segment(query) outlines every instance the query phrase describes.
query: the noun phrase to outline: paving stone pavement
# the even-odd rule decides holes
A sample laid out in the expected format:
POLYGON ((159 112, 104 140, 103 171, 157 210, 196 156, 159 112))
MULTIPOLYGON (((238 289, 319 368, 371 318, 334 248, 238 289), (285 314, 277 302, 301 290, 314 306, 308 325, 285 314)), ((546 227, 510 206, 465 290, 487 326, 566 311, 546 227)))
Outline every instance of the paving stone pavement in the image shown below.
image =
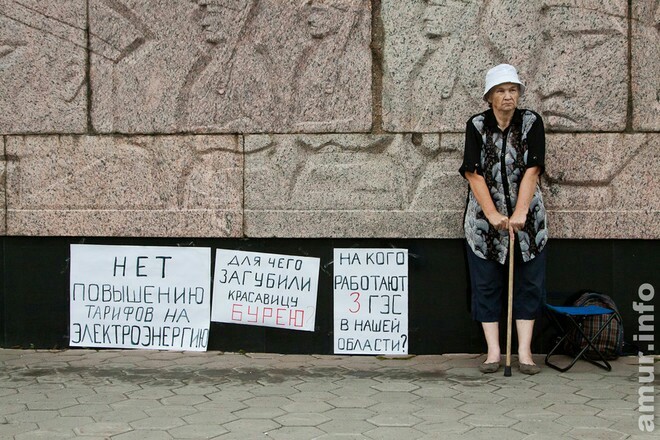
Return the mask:
MULTIPOLYGON (((485 357, 472 354, 413 356, 399 359, 358 356, 251 354, 212 352, 207 353, 124 350, 69 350, 57 351, 0 349, 0 439, 66 439, 70 438, 127 440, 186 439, 269 439, 280 440, 311 439, 502 439, 657 439, 656 433, 642 433, 638 427, 638 358, 618 358, 609 374, 585 362, 578 362, 569 372, 560 373, 545 367, 537 376, 523 376, 514 367, 512 377, 503 377, 502 371, 489 376, 478 373, 477 366, 485 357)), ((655 379, 656 397, 660 387, 655 379)))

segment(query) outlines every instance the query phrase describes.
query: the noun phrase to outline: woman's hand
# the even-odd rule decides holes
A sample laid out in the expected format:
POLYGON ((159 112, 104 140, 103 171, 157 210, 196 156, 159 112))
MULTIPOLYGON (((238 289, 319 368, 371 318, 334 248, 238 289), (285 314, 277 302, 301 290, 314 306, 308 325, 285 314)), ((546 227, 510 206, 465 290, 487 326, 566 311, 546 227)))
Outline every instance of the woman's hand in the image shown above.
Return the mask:
POLYGON ((491 225, 497 230, 507 230, 509 227, 509 219, 497 210, 483 177, 477 173, 468 172, 464 173, 470 185, 470 187, 486 218, 491 225))
POLYGON ((517 232, 523 229, 524 227, 527 215, 516 210, 513 214, 509 219, 509 225, 513 232, 517 232))
POLYGON ((486 216, 490 224, 497 230, 507 230, 509 227, 510 219, 496 211, 496 210, 489 215, 487 214, 486 216))

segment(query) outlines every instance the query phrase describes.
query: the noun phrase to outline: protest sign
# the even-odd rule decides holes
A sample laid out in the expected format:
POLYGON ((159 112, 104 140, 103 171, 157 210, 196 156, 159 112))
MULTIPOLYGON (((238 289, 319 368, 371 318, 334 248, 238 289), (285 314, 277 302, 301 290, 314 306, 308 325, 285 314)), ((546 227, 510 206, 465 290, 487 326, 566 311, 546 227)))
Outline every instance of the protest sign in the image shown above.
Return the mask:
POLYGON ((351 354, 402 355, 408 353, 408 253, 406 249, 393 249, 334 249, 334 352, 340 354, 351 354))
POLYGON ((210 320, 210 248, 126 246, 85 245, 70 245, 70 346, 205 351, 208 343, 210 320))
POLYGON ((231 323, 309 331, 314 331, 320 262, 319 258, 294 256, 233 250, 216 249, 214 290, 211 321, 231 323))

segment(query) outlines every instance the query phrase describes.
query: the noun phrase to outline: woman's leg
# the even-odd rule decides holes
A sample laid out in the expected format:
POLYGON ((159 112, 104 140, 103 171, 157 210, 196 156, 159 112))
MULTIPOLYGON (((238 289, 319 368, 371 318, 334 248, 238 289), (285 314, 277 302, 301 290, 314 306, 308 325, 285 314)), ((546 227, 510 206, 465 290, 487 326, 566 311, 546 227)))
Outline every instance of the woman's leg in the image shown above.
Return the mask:
POLYGON ((535 364, 532 357, 531 346, 532 337, 535 320, 516 319, 516 325, 518 340, 518 357, 519 363, 530 365, 534 365, 535 364))
POLYGON ((482 325, 484 333, 488 348, 487 358, 484 363, 500 362, 500 355, 501 355, 499 339, 499 322, 482 322, 482 325))
POLYGON ((514 302, 513 307, 518 339, 518 356, 520 364, 534 365, 531 349, 531 345, 535 319, 541 312, 545 299, 545 279, 546 251, 544 250, 531 261, 523 263, 520 258, 516 260, 514 279, 514 302))
POLYGON ((482 259, 475 255, 466 243, 466 249, 470 276, 472 317, 476 321, 481 322, 488 349, 486 363, 499 363, 501 353, 499 339, 499 322, 502 300, 504 267, 496 262, 482 259))

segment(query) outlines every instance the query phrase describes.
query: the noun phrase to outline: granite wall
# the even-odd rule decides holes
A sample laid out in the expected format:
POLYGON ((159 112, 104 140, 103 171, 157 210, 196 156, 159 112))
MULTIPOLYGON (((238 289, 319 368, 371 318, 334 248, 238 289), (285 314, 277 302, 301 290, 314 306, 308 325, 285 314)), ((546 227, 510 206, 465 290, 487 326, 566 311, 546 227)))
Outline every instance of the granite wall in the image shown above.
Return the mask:
POLYGON ((460 238, 466 183, 457 173, 462 157, 463 132, 467 118, 486 107, 481 98, 485 70, 501 61, 515 64, 528 87, 521 105, 541 112, 547 129, 547 168, 543 180, 553 238, 660 238, 660 3, 656 0, 125 0, 0 0, 0 130, 4 153, 0 162, 0 234, 42 236, 202 237, 341 237, 460 238))

